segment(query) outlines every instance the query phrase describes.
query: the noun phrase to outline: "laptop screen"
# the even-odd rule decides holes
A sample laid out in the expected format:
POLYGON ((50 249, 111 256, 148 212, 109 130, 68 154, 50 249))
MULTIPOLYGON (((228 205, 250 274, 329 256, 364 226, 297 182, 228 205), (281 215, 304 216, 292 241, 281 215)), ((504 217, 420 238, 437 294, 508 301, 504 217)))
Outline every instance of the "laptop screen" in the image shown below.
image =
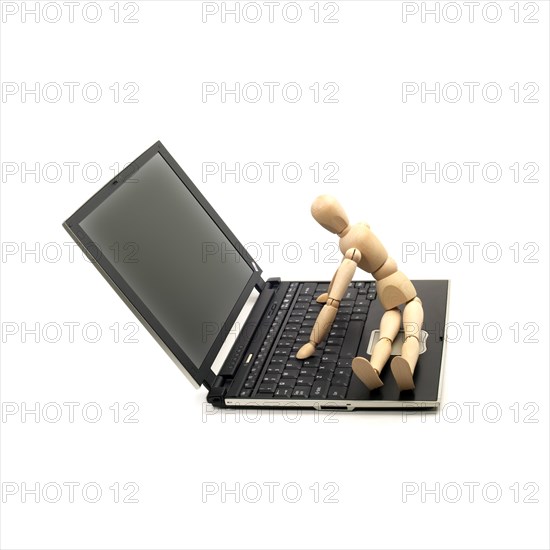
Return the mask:
MULTIPOLYGON (((160 153, 157 152, 124 182, 116 182, 119 186, 81 219, 79 225, 98 248, 102 257, 146 307, 159 324, 193 363, 195 368, 200 367, 250 280, 254 270, 233 245, 218 225, 160 153)), ((196 190, 189 179, 190 187, 196 190)))

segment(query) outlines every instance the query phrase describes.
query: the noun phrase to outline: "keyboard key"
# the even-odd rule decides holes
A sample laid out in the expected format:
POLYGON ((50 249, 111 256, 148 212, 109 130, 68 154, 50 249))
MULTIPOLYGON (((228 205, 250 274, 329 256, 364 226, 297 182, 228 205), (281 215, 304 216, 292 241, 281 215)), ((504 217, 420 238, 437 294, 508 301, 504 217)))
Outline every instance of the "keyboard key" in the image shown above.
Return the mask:
POLYGON ((353 310, 353 314, 366 314, 367 313, 369 308, 365 306, 360 306, 362 307, 354 307, 353 310))
POLYGON ((315 380, 314 376, 304 376, 300 375, 297 380, 297 382, 296 382, 298 386, 312 386, 315 380))
POLYGON ((311 389, 310 396, 321 399, 325 399, 327 395, 329 387, 330 382, 327 380, 318 380, 314 382, 314 383, 311 389))
POLYGON ((317 369, 316 367, 314 368, 303 368, 300 372, 300 377, 314 377, 317 373, 317 369))
POLYGON ((327 340, 327 345, 330 346, 341 346, 343 342, 343 338, 337 338, 329 337, 327 340))
POLYGON ((376 294, 374 293, 369 292, 368 294, 367 292, 366 298, 369 300, 374 300, 376 298, 376 294))
POLYGON ((310 391, 310 387, 308 386, 296 386, 293 391, 292 396, 293 397, 303 398, 307 398, 309 395, 310 391))
POLYGON ((365 322, 366 320, 366 314, 352 314, 350 320, 353 321, 360 321, 365 322))
POLYGON ((288 387, 280 387, 278 388, 277 388, 274 394, 274 397, 287 398, 291 397, 292 392, 292 388, 288 387))
POLYGON ((331 386, 328 392, 327 398, 330 399, 344 399, 346 395, 347 391, 347 387, 339 386, 331 386))
POLYGON ((350 322, 345 336, 340 355, 340 357, 354 357, 357 355, 357 351, 363 330, 364 326, 364 323, 358 321, 350 322))
POLYGON ((320 365, 321 359, 320 357, 310 357, 310 358, 303 360, 302 365, 303 368, 313 367, 317 367, 320 365))
POLYGON ((283 372, 284 368, 285 368, 283 364, 275 364, 275 366, 272 362, 268 367, 267 369, 267 373, 270 374, 279 374, 283 372))
POLYGON ((286 369, 282 374, 282 379, 292 378, 294 379, 298 378, 300 371, 297 369, 286 369))
POLYGON ((334 323, 345 323, 349 322, 351 313, 341 313, 339 312, 335 317, 334 323))
POLYGON ((333 376, 333 372, 331 371, 318 371, 318 373, 316 376, 316 380, 321 380, 325 381, 330 382, 333 376))
POLYGON ((247 380, 245 383, 244 388, 247 389, 253 389, 255 385, 255 380, 247 380))
POLYGON ((292 388, 291 389, 296 385, 296 379, 292 378, 282 378, 279 380, 278 387, 292 388))
POLYGON ((334 376, 331 381, 332 386, 342 386, 347 387, 349 383, 350 379, 350 377, 344 376, 334 376))
POLYGON ((316 283, 304 283, 300 292, 300 295, 306 295, 313 296, 314 293, 316 289, 317 285, 316 283))
POLYGON ((273 383, 273 382, 277 383, 279 380, 280 376, 277 374, 268 374, 263 378, 262 383, 273 383))
POLYGON ((343 300, 350 300, 355 301, 355 300, 357 296, 357 289, 348 287, 343 297, 343 300))
POLYGON ((253 390, 248 389, 244 389, 246 390, 242 390, 239 394, 239 397, 245 398, 250 396, 252 391, 253 390))
POLYGON ((327 362, 322 364, 321 364, 317 370, 318 373, 323 372, 329 372, 333 373, 335 371, 336 367, 336 363, 334 362, 327 362))
POLYGON ((265 383, 261 384, 258 390, 259 393, 268 393, 273 394, 278 384, 274 383, 265 383))
POLYGON ((321 361, 322 363, 327 362, 336 362, 338 359, 338 355, 334 354, 326 354, 322 356, 321 361))
POLYGON ((337 376, 344 376, 351 377, 352 369, 349 367, 338 367, 333 373, 337 376))

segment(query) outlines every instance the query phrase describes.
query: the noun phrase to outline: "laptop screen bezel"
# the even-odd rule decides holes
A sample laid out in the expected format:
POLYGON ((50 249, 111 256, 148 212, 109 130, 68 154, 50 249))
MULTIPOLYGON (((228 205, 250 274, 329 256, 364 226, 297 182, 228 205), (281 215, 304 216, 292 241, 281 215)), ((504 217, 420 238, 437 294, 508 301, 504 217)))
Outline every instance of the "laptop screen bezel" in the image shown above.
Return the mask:
MULTIPOLYGON (((215 377, 211 367, 244 305, 255 287, 262 289, 264 282, 261 276, 262 271, 244 247, 164 146, 158 141, 115 176, 62 224, 76 242, 84 251, 96 267, 114 288, 149 331, 163 343, 165 348, 190 376, 197 386, 204 384, 210 388, 215 377), (234 305, 229 315, 200 365, 195 364, 147 307, 111 263, 100 251, 80 224, 84 219, 123 185, 131 185, 131 176, 157 154, 160 154, 227 239, 251 269, 251 276, 234 305)), ((182 291, 192 292, 192 289, 182 289, 182 291)))

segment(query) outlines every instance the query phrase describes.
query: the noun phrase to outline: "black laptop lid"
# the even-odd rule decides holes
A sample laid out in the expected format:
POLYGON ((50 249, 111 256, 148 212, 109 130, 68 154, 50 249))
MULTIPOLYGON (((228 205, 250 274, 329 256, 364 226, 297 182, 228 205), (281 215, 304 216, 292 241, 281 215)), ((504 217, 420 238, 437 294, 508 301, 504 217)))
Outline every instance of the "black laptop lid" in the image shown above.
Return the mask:
POLYGON ((213 378, 211 367, 232 326, 255 285, 261 285, 261 272, 247 252, 159 141, 112 180, 65 222, 64 226, 135 313, 196 384, 211 385, 213 378))

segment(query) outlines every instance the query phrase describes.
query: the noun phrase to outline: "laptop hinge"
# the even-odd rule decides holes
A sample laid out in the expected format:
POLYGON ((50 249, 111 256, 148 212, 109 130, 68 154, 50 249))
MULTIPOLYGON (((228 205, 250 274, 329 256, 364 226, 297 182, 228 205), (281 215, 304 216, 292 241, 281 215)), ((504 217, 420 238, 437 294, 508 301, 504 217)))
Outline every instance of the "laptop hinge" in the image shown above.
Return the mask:
POLYGON ((266 283, 261 277, 260 277, 258 282, 255 285, 256 290, 261 293, 265 287, 266 283))
POLYGON ((213 371, 210 370, 206 376, 203 382, 203 384, 206 388, 207 390, 211 390, 212 386, 213 387, 216 376, 213 371))
POLYGON ((227 390, 228 385, 223 377, 219 376, 218 375, 212 388, 210 388, 207 397, 207 402, 217 407, 225 407, 225 397, 227 390))

